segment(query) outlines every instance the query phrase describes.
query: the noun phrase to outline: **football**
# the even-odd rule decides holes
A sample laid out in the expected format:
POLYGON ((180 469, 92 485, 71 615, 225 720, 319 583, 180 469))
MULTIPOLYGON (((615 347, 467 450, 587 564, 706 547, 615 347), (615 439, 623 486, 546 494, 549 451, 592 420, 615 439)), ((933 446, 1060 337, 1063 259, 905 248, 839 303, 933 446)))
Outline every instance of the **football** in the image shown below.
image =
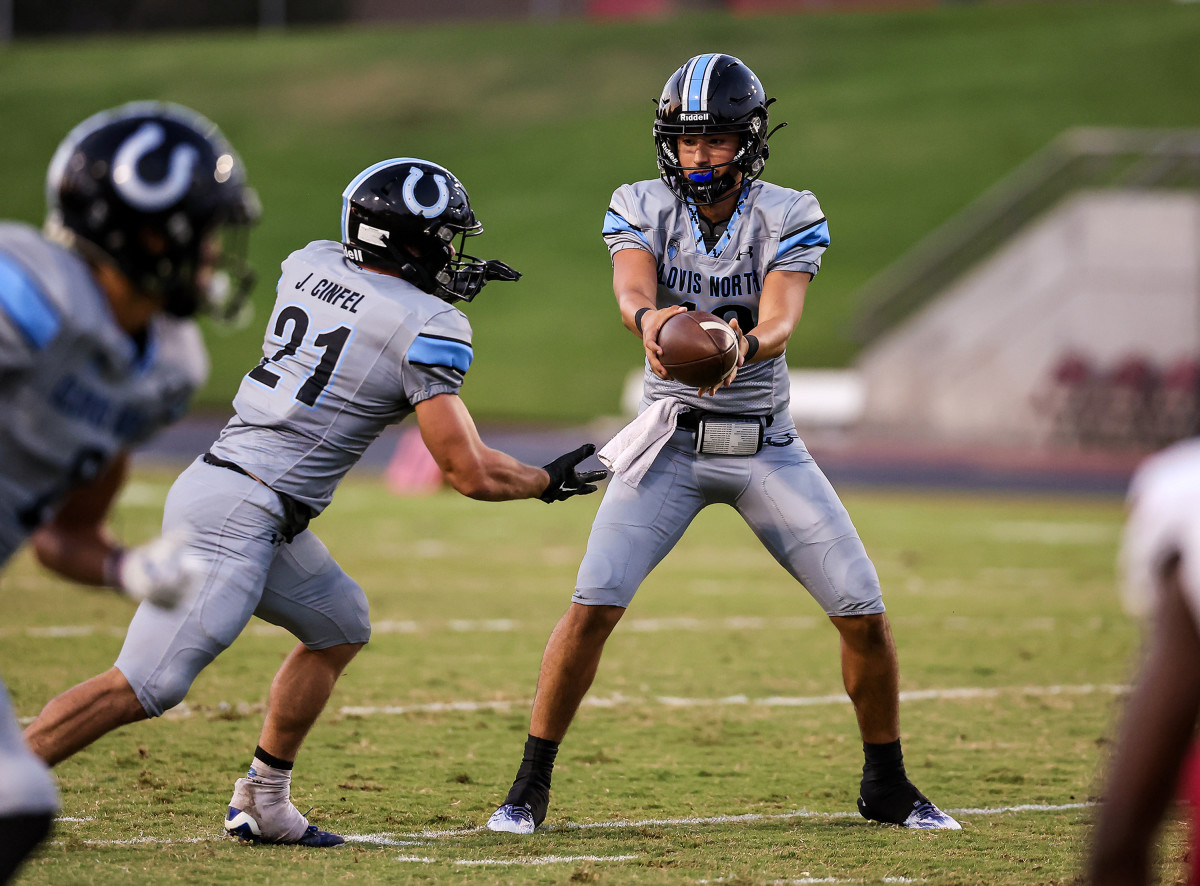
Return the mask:
POLYGON ((707 388, 718 384, 736 365, 738 354, 738 342, 736 334, 726 322, 711 313, 695 310, 672 315, 660 329, 657 341, 662 350, 660 361, 676 381, 695 388, 707 388))

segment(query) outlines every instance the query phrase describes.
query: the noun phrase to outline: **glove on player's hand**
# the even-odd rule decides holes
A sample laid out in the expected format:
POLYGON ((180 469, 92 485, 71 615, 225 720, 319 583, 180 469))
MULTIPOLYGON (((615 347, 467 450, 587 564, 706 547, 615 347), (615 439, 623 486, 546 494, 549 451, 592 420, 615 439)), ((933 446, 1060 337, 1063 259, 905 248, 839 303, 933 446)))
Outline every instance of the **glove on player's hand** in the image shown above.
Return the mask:
POLYGON ((541 500, 548 503, 563 500, 575 495, 590 494, 598 488, 593 484, 607 477, 607 470, 598 470, 578 472, 576 469, 579 463, 595 452, 595 445, 585 444, 574 451, 563 455, 543 467, 550 476, 549 484, 540 496, 541 500))
POLYGON ((148 601, 157 606, 172 609, 198 589, 203 577, 204 565, 199 559, 187 551, 183 537, 171 534, 162 536, 138 547, 126 550, 120 554, 114 570, 115 585, 135 601, 148 601))

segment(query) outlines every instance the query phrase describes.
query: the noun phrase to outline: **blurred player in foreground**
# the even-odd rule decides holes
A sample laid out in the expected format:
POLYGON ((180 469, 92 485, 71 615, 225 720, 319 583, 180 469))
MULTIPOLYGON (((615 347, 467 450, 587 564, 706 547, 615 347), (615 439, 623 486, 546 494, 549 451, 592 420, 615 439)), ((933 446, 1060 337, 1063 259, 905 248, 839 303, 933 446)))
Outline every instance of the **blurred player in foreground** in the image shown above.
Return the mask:
MULTIPOLYGON (((1087 882, 1093 886, 1137 886, 1155 881, 1150 872, 1157 832, 1168 807, 1177 794, 1182 763, 1194 739, 1200 708, 1200 441, 1192 440, 1171 447, 1146 461, 1135 474, 1129 492, 1129 514, 1122 542, 1123 590, 1128 610, 1151 617, 1140 674, 1126 706, 1093 837, 1087 882)), ((1200 866, 1200 852, 1193 820, 1192 883, 1200 866)))
MULTIPOLYGON (((241 163, 214 125, 185 108, 154 103, 135 103, 92 116, 72 130, 58 148, 47 176, 48 216, 43 233, 19 223, 0 224, 0 525, 0 563, 6 563, 28 538, 40 562, 67 578, 87 585, 115 587, 157 612, 178 604, 199 577, 179 538, 165 536, 132 550, 121 547, 105 529, 106 514, 126 475, 128 449, 183 414, 194 390, 205 380, 208 364, 199 331, 188 317, 200 310, 221 314, 237 310, 252 282, 235 239, 221 241, 231 231, 243 232, 258 218, 257 200, 245 184, 241 163)), ((4 882, 49 828, 58 798, 46 766, 25 747, 4 690, 0 683, 0 882, 4 882)))
POLYGON ((405 158, 375 163, 352 180, 343 193, 342 242, 314 241, 285 259, 260 363, 247 374, 234 401, 235 414, 212 447, 177 479, 166 499, 163 530, 188 532, 191 552, 204 563, 203 586, 174 613, 142 605, 133 620, 115 667, 52 700, 25 733, 33 749, 53 765, 123 723, 160 715, 182 700, 198 673, 238 636, 253 615, 287 629, 300 640, 273 680, 258 748, 247 776, 237 781, 225 822, 226 832, 247 842, 335 846, 344 839, 311 825, 289 800, 293 762, 344 668, 370 637, 367 600, 361 587, 345 573, 306 524, 329 504, 337 485, 384 428, 415 412, 424 441, 453 489, 472 498, 493 501, 538 498, 549 503, 593 491, 606 472, 575 470, 595 448, 587 444, 540 469, 486 446, 458 393, 473 357, 471 324, 454 303, 472 300, 489 280, 515 281, 520 275, 502 262, 480 260, 461 252, 466 238, 482 232, 463 186, 448 170, 427 161, 405 158))
POLYGON ((797 437, 789 412, 788 374, 784 353, 829 240, 827 223, 814 195, 759 181, 767 156, 769 103, 752 70, 729 55, 707 54, 690 59, 669 78, 659 101, 654 129, 660 179, 621 186, 614 194, 602 227, 614 267, 614 289, 624 325, 641 338, 647 359, 640 416, 600 452, 616 476, 606 490, 579 570, 573 602, 552 633, 543 658, 523 760, 505 801, 487 822, 491 830, 530 834, 546 817, 554 756, 594 675, 605 643, 646 576, 671 549, 701 508, 719 502, 736 507, 767 549, 820 603, 841 634, 842 677, 855 709, 866 755, 858 807, 864 817, 914 828, 959 828, 957 823, 928 800, 905 776, 899 737, 897 658, 875 570, 839 498, 797 437), (740 337, 740 363, 720 385, 699 392, 672 380, 659 361, 658 332, 668 317, 695 307, 728 319, 740 337))

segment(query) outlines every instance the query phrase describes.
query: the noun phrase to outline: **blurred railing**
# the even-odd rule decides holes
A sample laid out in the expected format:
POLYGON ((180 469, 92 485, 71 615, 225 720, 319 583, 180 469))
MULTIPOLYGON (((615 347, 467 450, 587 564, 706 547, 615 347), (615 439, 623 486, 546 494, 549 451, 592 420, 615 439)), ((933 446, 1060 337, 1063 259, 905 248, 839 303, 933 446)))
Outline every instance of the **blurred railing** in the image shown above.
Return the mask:
POLYGON ((907 317, 1025 225, 1073 191, 1088 188, 1200 188, 1200 130, 1173 131, 1079 128, 1068 130, 979 197, 972 204, 921 240, 913 249, 867 282, 860 293, 861 310, 853 331, 855 338, 866 345, 907 317))

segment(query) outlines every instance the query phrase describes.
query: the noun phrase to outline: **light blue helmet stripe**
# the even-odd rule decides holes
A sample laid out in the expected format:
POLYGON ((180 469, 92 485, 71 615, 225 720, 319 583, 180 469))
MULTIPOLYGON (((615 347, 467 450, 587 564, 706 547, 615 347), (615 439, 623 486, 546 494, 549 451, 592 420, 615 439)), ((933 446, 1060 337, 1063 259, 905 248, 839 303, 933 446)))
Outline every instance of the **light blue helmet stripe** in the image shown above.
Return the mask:
POLYGON ((687 83, 687 91, 683 111, 706 111, 709 78, 718 54, 704 54, 693 59, 685 76, 687 83))
POLYGON ((348 222, 349 216, 350 199, 361 183, 378 171, 393 165, 399 165, 411 163, 421 163, 440 170, 451 176, 449 171, 435 163, 417 158, 406 157, 391 159, 379 162, 363 170, 348 184, 342 194, 343 200, 341 219, 341 234, 342 242, 349 242, 348 222))
POLYGON ((7 315, 26 339, 39 350, 45 348, 57 334, 61 325, 59 316, 47 298, 29 277, 26 271, 11 258, 0 254, 0 310, 7 315))

